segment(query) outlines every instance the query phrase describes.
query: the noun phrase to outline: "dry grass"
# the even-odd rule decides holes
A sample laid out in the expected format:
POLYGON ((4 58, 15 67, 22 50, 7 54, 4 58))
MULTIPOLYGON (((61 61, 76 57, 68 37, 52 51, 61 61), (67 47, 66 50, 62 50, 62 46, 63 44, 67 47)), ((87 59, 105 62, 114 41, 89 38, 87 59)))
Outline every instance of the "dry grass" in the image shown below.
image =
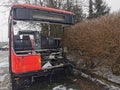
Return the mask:
MULTIPOLYGON (((86 59, 87 60, 93 60, 95 58, 103 59, 109 58, 112 63, 112 64, 119 60, 120 60, 120 13, 115 13, 113 14, 104 16, 100 18, 83 22, 83 23, 76 24, 76 25, 69 28, 68 27, 66 31, 65 29, 65 39, 64 43, 66 47, 67 46, 70 51, 78 51, 82 52, 82 53, 81 57, 86 59)), ((107 64, 109 64, 108 62, 107 64)))

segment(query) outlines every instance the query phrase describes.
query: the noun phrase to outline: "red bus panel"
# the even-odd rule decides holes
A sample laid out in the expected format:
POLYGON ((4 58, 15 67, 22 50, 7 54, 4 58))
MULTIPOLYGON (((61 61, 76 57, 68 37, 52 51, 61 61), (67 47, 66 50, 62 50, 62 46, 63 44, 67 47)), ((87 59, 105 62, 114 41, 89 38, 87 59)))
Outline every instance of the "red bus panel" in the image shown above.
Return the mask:
POLYGON ((23 55, 16 55, 13 50, 11 53, 12 59, 11 57, 12 61, 12 72, 18 74, 25 73, 33 71, 41 70, 41 58, 40 54, 37 54, 33 55, 32 54, 28 55, 30 54, 26 55, 21 56, 23 55))

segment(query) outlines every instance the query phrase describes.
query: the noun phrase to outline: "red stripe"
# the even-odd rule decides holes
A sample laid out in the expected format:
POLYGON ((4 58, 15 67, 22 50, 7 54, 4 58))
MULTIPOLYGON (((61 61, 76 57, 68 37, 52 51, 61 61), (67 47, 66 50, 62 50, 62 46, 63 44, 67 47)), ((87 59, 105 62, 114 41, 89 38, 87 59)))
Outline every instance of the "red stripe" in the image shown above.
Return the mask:
POLYGON ((70 14, 74 15, 74 13, 67 11, 53 8, 46 7, 34 5, 28 4, 13 4, 12 7, 20 7, 31 8, 43 10, 48 11, 58 12, 59 13, 70 14))

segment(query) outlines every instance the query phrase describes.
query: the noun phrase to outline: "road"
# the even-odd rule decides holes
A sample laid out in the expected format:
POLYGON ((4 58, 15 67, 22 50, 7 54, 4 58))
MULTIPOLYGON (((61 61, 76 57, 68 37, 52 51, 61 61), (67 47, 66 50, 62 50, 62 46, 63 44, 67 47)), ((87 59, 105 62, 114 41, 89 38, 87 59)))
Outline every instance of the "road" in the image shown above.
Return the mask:
MULTIPOLYGON (((51 82, 53 83, 47 82, 48 83, 42 81, 42 83, 40 82, 35 82, 33 85, 26 89, 27 90, 108 90, 106 89, 101 85, 94 83, 84 78, 80 77, 79 76, 79 80, 78 78, 73 78, 61 80, 62 81, 58 82, 59 80, 56 82, 51 82)), ((10 86, 9 74, 8 65, 9 67, 8 60, 8 52, 6 51, 0 51, 0 90, 10 90, 10 88, 11 84, 10 86)))

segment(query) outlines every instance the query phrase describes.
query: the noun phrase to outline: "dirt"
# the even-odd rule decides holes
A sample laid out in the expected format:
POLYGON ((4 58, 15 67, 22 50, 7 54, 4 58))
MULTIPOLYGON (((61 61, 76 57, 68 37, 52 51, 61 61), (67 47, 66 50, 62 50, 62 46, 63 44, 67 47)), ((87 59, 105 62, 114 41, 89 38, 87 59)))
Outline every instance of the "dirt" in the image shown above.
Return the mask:
POLYGON ((97 84, 85 79, 86 78, 81 78, 77 80, 77 82, 81 88, 81 90, 108 90, 106 89, 105 88, 105 87, 101 85, 97 84))

